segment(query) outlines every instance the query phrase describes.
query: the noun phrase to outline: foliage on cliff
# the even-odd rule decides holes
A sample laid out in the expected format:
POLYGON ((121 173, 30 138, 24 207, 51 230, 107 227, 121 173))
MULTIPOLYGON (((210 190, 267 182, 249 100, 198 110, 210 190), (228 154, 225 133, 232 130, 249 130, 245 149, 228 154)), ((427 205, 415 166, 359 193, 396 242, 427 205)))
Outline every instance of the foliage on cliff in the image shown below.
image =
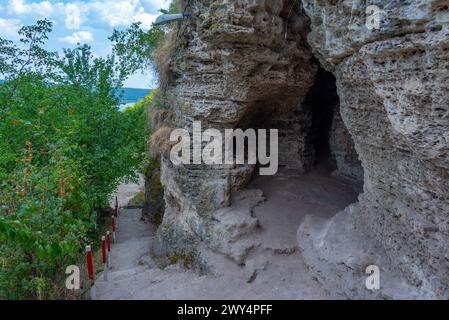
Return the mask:
MULTIPOLYGON (((144 71, 150 69, 156 71, 159 81, 159 87, 163 92, 168 82, 170 77, 169 67, 170 65, 170 58, 175 48, 176 42, 176 25, 172 24, 164 26, 153 26, 147 31, 142 30, 140 23, 133 23, 130 28, 124 31, 114 30, 114 34, 110 37, 118 56, 121 60, 126 61, 128 72, 144 71)), ((167 14, 179 13, 184 9, 187 4, 182 0, 173 0, 170 5, 168 10, 161 10, 162 13, 167 14)))

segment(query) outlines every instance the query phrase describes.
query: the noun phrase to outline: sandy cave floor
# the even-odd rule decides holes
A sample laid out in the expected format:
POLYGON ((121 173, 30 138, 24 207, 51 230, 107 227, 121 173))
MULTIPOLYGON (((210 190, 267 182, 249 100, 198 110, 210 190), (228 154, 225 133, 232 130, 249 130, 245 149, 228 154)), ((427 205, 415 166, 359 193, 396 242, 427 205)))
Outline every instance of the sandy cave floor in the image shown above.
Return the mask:
MULTIPOLYGON (((247 258, 247 266, 243 267, 218 254, 211 256, 211 262, 217 266, 213 274, 201 276, 190 270, 186 270, 180 265, 172 265, 163 270, 157 267, 149 255, 150 245, 156 230, 155 227, 141 220, 141 213, 139 209, 122 209, 117 234, 117 244, 114 244, 111 257, 112 267, 108 274, 108 282, 104 281, 101 274, 96 281, 96 299, 103 299, 248 299, 325 299, 332 298, 309 273, 298 249, 296 237, 297 230, 306 214, 315 214, 325 217, 330 217, 356 200, 360 188, 345 181, 331 176, 329 169, 324 166, 319 166, 308 174, 299 178, 288 178, 255 179, 249 187, 262 189, 268 200, 255 208, 254 214, 260 221, 260 232, 254 235, 254 241, 260 242, 260 248, 247 258)), ((117 190, 120 203, 125 203, 143 186, 134 184, 124 184, 117 190)))

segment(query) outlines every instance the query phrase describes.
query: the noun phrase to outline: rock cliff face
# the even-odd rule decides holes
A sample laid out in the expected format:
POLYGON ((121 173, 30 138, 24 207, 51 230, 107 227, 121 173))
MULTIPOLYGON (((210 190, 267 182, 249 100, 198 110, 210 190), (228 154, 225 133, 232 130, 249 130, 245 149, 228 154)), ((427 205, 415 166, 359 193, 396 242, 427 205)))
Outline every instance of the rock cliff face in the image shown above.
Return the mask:
MULTIPOLYGON (((332 124, 328 138, 338 175, 364 181, 364 191, 358 202, 329 220, 307 218, 298 231, 298 244, 311 271, 333 293, 349 297, 449 297, 449 92, 449 0, 428 1, 367 1, 381 10, 378 28, 371 30, 366 26, 370 15, 365 1, 283 0, 261 0, 217 1, 197 0, 190 2, 191 19, 181 24, 170 68, 173 76, 166 93, 176 98, 172 108, 177 126, 191 129, 192 121, 201 121, 203 128, 279 128, 280 175, 300 175, 309 170, 315 162, 317 148, 313 143, 314 110, 306 98, 317 81, 320 65, 335 75, 339 99, 333 107, 332 124), (379 265, 386 289, 371 293, 364 287, 365 269, 370 264, 379 265)), ((161 181, 164 187, 166 208, 154 252, 161 256, 193 252, 201 262, 200 247, 207 246, 230 256, 241 264, 249 247, 243 239, 257 228, 257 222, 251 214, 252 208, 264 199, 258 191, 239 192, 254 175, 255 166, 195 165, 174 166, 165 154, 161 156, 161 181)))
MULTIPOLYGON (((326 1, 305 1, 305 9, 312 23, 309 41, 320 61, 336 75, 343 120, 352 136, 365 172, 364 191, 358 204, 339 214, 330 222, 321 222, 326 231, 313 234, 307 229, 318 228, 319 222, 304 224, 299 233, 299 239, 315 271, 324 280, 355 270, 362 272, 361 267, 371 261, 383 261, 378 265, 391 277, 395 271, 422 296, 448 298, 449 270, 448 239, 449 203, 449 110, 448 106, 449 62, 449 18, 448 1, 369 1, 381 9, 379 29, 369 30, 366 26, 366 6, 357 1, 351 6, 348 1, 337 2, 335 6, 328 5, 326 1), (351 237, 356 242, 367 238, 379 245, 370 255, 356 244, 352 245, 344 240, 351 237), (332 250, 342 253, 338 258, 332 250), (319 255, 324 264, 317 261, 319 255), (326 265, 326 260, 334 265, 326 265)), ((331 283, 342 292, 351 295, 351 285, 331 283)))
MULTIPOLYGON (((169 84, 168 93, 176 98, 176 103, 173 107, 178 127, 192 128, 193 121, 201 121, 202 129, 214 128, 221 130, 228 128, 279 128, 279 156, 281 169, 298 174, 306 172, 314 163, 314 151, 306 134, 311 128, 311 111, 304 105, 304 100, 315 79, 318 67, 306 39, 309 21, 298 2, 286 1, 192 1, 189 10, 192 18, 182 25, 176 52, 171 63, 172 80, 169 84)), ((247 184, 254 172, 254 165, 239 166, 221 165, 210 166, 197 164, 174 167, 167 156, 162 156, 162 179, 165 189, 166 209, 164 221, 160 229, 160 246, 154 250, 160 253, 183 250, 199 240, 206 240, 219 250, 226 251, 225 239, 238 237, 228 233, 218 236, 222 231, 213 232, 214 228, 222 229, 219 219, 213 218, 213 212, 230 205, 232 192, 240 189, 247 184)), ((232 228, 247 224, 248 216, 237 216, 232 228)))

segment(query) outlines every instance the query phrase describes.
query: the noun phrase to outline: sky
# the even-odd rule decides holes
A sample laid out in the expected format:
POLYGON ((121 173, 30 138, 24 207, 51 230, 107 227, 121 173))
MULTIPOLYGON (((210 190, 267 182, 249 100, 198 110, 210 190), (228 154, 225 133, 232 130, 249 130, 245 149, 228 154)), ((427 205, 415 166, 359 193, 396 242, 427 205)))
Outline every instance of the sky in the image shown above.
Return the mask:
MULTIPOLYGON (((45 17, 54 23, 53 30, 49 37, 47 50, 62 52, 62 49, 75 47, 77 43, 86 43, 90 45, 94 54, 98 56, 105 56, 111 52, 111 44, 107 38, 111 35, 114 29, 124 30, 133 22, 142 22, 143 29, 148 29, 159 14, 159 9, 168 7, 170 0, 49 0, 0 0, 0 37, 16 41, 18 40, 17 30, 22 26, 32 24, 45 17)), ((137 74, 130 77, 125 83, 125 87, 140 88, 154 88, 156 84, 155 74, 149 70, 142 74, 137 74)))

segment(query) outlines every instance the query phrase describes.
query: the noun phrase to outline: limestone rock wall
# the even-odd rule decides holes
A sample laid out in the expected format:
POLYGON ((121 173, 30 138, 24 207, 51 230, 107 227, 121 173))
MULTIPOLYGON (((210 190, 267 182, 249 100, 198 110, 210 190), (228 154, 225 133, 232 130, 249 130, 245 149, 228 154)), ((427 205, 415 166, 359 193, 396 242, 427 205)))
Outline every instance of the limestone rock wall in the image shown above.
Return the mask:
MULTIPOLYGON (((310 125, 310 113, 303 106, 303 101, 314 81, 318 67, 306 39, 309 22, 302 9, 300 2, 281 0, 256 1, 252 0, 226 1, 195 0, 190 2, 189 13, 192 17, 180 26, 170 67, 172 78, 168 86, 167 94, 173 96, 176 101, 172 107, 176 117, 176 127, 192 129, 192 121, 201 121, 202 129, 213 128, 221 130, 227 128, 280 128, 280 167, 303 174, 313 164, 314 155, 305 136, 301 136, 298 132, 308 132, 310 125)), ((164 220, 159 230, 159 242, 154 251, 162 255, 168 252, 184 250, 193 242, 203 240, 219 244, 227 241, 210 239, 215 231, 211 231, 220 221, 213 217, 213 212, 231 205, 232 192, 247 184, 254 171, 254 166, 196 165, 174 166, 166 156, 161 156, 161 180, 164 186, 166 207, 164 220)), ((234 221, 236 226, 242 221, 234 221)))
MULTIPOLYGON (((395 272, 423 296, 443 298, 449 297, 449 162, 449 2, 440 0, 407 1, 334 1, 303 0, 305 9, 312 22, 309 41, 323 65, 334 72, 337 81, 342 119, 353 138, 365 172, 364 191, 357 206, 337 216, 333 222, 327 222, 326 232, 311 233, 320 226, 311 222, 300 228, 298 239, 313 270, 323 282, 343 272, 355 272, 357 280, 364 271, 362 267, 377 261, 387 279, 395 272), (353 236, 361 242, 371 237, 380 245, 369 257, 354 245, 352 254, 346 239, 353 236), (365 11, 368 4, 378 6, 381 10, 380 29, 372 30, 367 29, 365 11), (351 216, 351 227, 341 225, 348 222, 344 214, 351 216)), ((368 294, 357 281, 337 285, 333 282, 334 288, 339 287, 339 292, 348 296, 368 294)), ((401 296, 399 292, 392 291, 390 297, 401 296)))
POLYGON ((341 177, 348 178, 357 182, 363 182, 364 175, 363 168, 359 159, 359 157, 355 149, 353 140, 341 117, 339 105, 337 105, 334 112, 330 134, 329 144, 332 155, 331 155, 337 167, 333 174, 341 177))
MULTIPOLYGON (((290 0, 193 0, 189 10, 192 18, 182 24, 176 38, 176 48, 170 66, 172 77, 166 92, 176 100, 172 106, 176 126, 190 129, 194 120, 202 121, 203 129, 280 127, 280 162, 284 169, 304 173, 313 165, 315 154, 307 138, 312 116, 303 101, 315 81, 318 66, 315 58, 336 77, 341 112, 335 114, 330 143, 341 174, 358 178, 362 176, 358 158, 363 166, 364 192, 356 203, 327 221, 307 218, 298 231, 298 243, 311 270, 329 291, 348 297, 391 298, 424 297, 449 298, 449 106, 449 0, 372 0, 368 1, 290 0), (365 288, 365 267, 374 263, 381 268, 384 289, 372 293, 365 288), (375 4, 381 11, 379 29, 367 28, 367 7, 375 4)), ((254 231, 258 224, 251 215, 251 207, 264 199, 256 190, 233 198, 233 192, 246 185, 254 172, 254 166, 216 166, 192 165, 175 167, 165 155, 161 156, 161 176, 166 207, 154 252, 163 255, 196 250, 201 242, 241 263, 248 246, 244 240, 245 235, 254 231), (236 203, 241 203, 240 212, 232 209, 236 203)))

